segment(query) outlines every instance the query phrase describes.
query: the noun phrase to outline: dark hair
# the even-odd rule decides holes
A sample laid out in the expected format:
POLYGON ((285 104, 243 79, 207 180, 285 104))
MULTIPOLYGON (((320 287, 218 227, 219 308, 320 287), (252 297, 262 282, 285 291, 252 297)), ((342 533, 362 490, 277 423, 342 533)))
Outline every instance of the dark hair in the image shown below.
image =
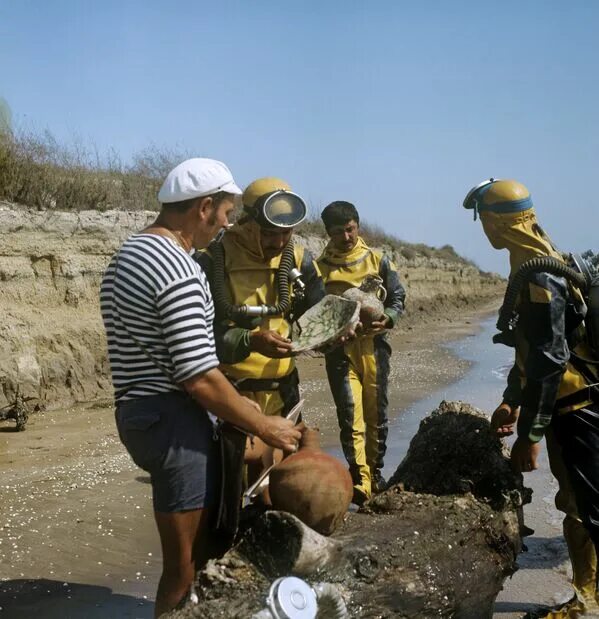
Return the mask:
POLYGON ((205 196, 197 197, 177 202, 163 203, 161 205, 163 209, 167 209, 172 212, 175 211, 183 213, 190 209, 197 201, 209 197, 213 198, 213 207, 217 208, 224 199, 233 199, 235 195, 224 191, 219 191, 205 196))
POLYGON ((347 224, 349 221, 354 220, 359 224, 359 215, 357 209, 352 203, 344 201, 334 201, 325 207, 321 214, 321 218, 327 230, 334 226, 347 224))

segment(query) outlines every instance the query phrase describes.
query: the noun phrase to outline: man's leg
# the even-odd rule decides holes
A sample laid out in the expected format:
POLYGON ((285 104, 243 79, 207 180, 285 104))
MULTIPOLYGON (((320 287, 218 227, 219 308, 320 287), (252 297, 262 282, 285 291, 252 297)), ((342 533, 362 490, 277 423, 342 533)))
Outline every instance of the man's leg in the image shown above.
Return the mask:
POLYGON ((175 608, 188 593, 195 577, 196 566, 200 567, 204 561, 202 543, 208 530, 209 509, 198 509, 180 512, 155 512, 155 517, 161 541, 163 562, 163 569, 158 588, 155 606, 155 618, 175 608))
POLYGON ((555 504, 557 509, 565 514, 563 522, 563 534, 567 545, 573 573, 572 583, 578 598, 591 605, 595 603, 597 573, 597 555, 588 531, 581 521, 576 504, 576 500, 569 476, 562 458, 562 450, 554 434, 553 428, 551 426, 546 435, 546 441, 551 472, 557 481, 559 488, 555 498, 555 504))
MULTIPOLYGON (((292 374, 280 381, 280 389, 276 391, 242 392, 242 394, 258 404, 265 415, 270 416, 286 416, 300 400, 298 374, 296 369, 292 374)), ((251 486, 258 478, 265 468, 281 461, 284 455, 282 450, 273 448, 265 444, 255 436, 247 445, 245 461, 247 469, 247 485, 251 486)), ((261 497, 269 504, 268 488, 261 497)))
MULTIPOLYGON (((258 445, 256 451, 251 444, 246 456, 247 472, 246 478, 247 486, 251 486, 258 478, 265 467, 270 466, 273 462, 277 462, 281 460, 283 455, 282 451, 274 449, 266 445, 262 446, 258 445), (255 456, 259 453, 259 457, 255 456)), ((279 393, 275 391, 259 391, 251 392, 245 391, 240 394, 256 402, 260 407, 262 413, 268 416, 277 415, 281 415, 284 405, 279 393)))
POLYGON ((581 519, 587 529, 596 549, 599 547, 599 405, 558 416, 556 423, 556 436, 562 448, 562 456, 575 494, 578 511, 581 519))
POLYGON ((382 471, 386 449, 386 442, 388 431, 388 420, 387 416, 388 404, 388 383, 391 349, 384 336, 377 336, 371 340, 372 348, 363 346, 363 388, 364 414, 366 429, 366 458, 371 472, 373 492, 379 492, 385 489, 385 481, 382 476, 382 471))
POLYGON ((205 413, 184 393, 169 393, 126 402, 117 408, 116 419, 120 437, 135 462, 151 475, 155 519, 161 540, 163 559, 163 570, 157 594, 155 615, 159 615, 175 607, 186 595, 193 581, 196 566, 203 564, 196 559, 210 551, 200 543, 208 526, 211 510, 203 507, 213 503, 220 483, 220 458, 217 445, 213 439, 213 426, 205 413))
MULTIPOLYGON (((556 438, 560 444, 562 457, 576 500, 577 510, 581 520, 595 549, 595 559, 594 570, 596 579, 596 562, 599 546, 599 406, 595 405, 590 407, 555 417, 552 423, 556 438)), ((585 600, 585 606, 597 613, 598 607, 585 600)), ((586 546, 585 540, 581 536, 578 541, 580 550, 586 546)), ((596 581, 594 586, 596 596, 596 581)))
POLYGON ((365 439, 365 429, 363 413, 361 380, 348 356, 342 348, 326 355, 326 366, 329 385, 336 405, 338 421, 340 429, 340 440, 354 485, 354 502, 359 503, 371 497, 371 484, 370 471, 366 462, 365 439))

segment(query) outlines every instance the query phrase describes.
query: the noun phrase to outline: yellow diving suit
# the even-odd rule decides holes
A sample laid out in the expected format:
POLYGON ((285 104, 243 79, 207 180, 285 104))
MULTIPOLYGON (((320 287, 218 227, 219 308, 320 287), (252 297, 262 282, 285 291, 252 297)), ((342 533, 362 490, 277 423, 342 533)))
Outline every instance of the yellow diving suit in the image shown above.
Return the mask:
MULTIPOLYGON (((521 407, 518 423, 518 435, 536 443, 545 435, 551 471, 560 486, 555 501, 557 509, 564 513, 563 530, 573 569, 573 581, 576 597, 564 606, 551 610, 543 616, 549 619, 563 619, 584 616, 578 613, 599 610, 596 599, 597 579, 597 548, 599 536, 599 472, 594 454, 599 448, 599 409, 592 395, 592 384, 599 382, 597 366, 580 364, 573 353, 588 360, 594 356, 586 342, 583 322, 585 309, 580 292, 562 278, 545 272, 531 274, 521 290, 516 309, 519 317, 515 332, 515 363, 502 399, 513 408, 521 407)), ((547 256, 564 260, 538 224, 528 190, 516 181, 494 181, 480 197, 479 211, 483 228, 492 245, 497 249, 508 249, 510 256, 511 278, 522 264, 533 258, 547 256)))
MULTIPOLYGON (((385 333, 363 335, 326 354, 326 366, 329 383, 336 406, 340 432, 340 440, 354 484, 354 494, 360 502, 368 498, 384 484, 381 474, 384 462, 388 429, 387 410, 391 348, 385 333)), ((393 327, 404 310, 405 292, 394 265, 388 257, 380 251, 369 248, 359 236, 356 245, 348 252, 339 252, 330 241, 317 262, 323 277, 326 293, 340 295, 350 287, 359 287, 366 276, 378 274, 387 293, 385 308, 389 328, 393 327)))
MULTIPOLYGON (((257 402, 266 415, 285 415, 299 400, 299 381, 293 357, 271 358, 250 350, 250 332, 260 330, 272 330, 284 337, 290 336, 290 315, 279 315, 241 319, 236 322, 219 316, 218 311, 214 328, 217 353, 221 364, 220 369, 235 385, 241 394, 257 402)), ((277 273, 281 264, 282 254, 266 260, 261 249, 260 238, 260 226, 252 219, 236 224, 225 232, 221 240, 215 242, 220 243, 224 252, 224 279, 225 293, 229 302, 234 305, 277 305, 279 301, 276 280, 277 273)), ((301 273, 305 288, 304 297, 292 304, 293 317, 298 318, 324 296, 324 286, 317 267, 310 253, 298 245, 293 247, 294 265, 301 273)), ((206 251, 197 254, 197 259, 207 275, 215 297, 214 243, 206 251)))

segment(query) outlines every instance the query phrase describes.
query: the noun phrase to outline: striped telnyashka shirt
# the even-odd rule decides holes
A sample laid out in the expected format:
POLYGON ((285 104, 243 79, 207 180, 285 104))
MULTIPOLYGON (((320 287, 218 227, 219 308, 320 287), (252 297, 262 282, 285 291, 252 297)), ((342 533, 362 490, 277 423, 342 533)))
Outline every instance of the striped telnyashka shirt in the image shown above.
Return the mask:
POLYGON ((208 283, 199 265, 181 248, 168 238, 144 233, 131 236, 112 259, 104 275, 100 291, 101 310, 107 336, 109 358, 116 402, 171 391, 181 390, 180 383, 193 376, 218 366, 213 331, 214 308, 208 283))

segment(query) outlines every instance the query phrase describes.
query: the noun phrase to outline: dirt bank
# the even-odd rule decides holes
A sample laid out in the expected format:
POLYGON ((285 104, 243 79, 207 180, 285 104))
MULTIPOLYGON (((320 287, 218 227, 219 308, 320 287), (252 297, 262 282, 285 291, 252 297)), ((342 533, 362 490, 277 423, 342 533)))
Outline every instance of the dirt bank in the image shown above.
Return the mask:
MULTIPOLYGON (((160 550, 152 519, 148 479, 131 463, 116 435, 111 406, 97 404, 62 409, 32 416, 27 432, 15 433, 10 422, 0 424, 0 468, 2 475, 0 498, 0 602, 6 616, 21 618, 41 615, 48 618, 79 617, 151 617, 153 597, 160 570, 160 550)), ((467 369, 469 363, 457 360, 441 343, 475 332, 480 311, 450 311, 410 330, 410 325, 394 334, 391 391, 392 415, 397 417, 409 404, 435 389, 455 380, 467 369)), ((305 358, 300 361, 308 423, 321 427, 326 445, 337 445, 337 433, 334 409, 320 358, 305 358)))
MULTIPOLYGON (((3 231, 3 241, 0 250, 0 309, 3 319, 0 329, 0 408, 13 402, 18 389, 24 396, 34 398, 50 409, 107 397, 110 391, 104 336, 98 305, 98 289, 101 276, 109 258, 128 235, 143 228, 156 217, 156 212, 94 211, 66 212, 33 210, 0 202, 0 226, 3 231)), ((415 256, 411 261, 399 254, 394 256, 408 290, 410 320, 420 323, 420 318, 453 307, 474 307, 487 300, 498 296, 503 285, 501 279, 483 274, 477 269, 462 263, 415 256)), ((316 254, 320 253, 325 241, 316 237, 298 238, 316 254)))

